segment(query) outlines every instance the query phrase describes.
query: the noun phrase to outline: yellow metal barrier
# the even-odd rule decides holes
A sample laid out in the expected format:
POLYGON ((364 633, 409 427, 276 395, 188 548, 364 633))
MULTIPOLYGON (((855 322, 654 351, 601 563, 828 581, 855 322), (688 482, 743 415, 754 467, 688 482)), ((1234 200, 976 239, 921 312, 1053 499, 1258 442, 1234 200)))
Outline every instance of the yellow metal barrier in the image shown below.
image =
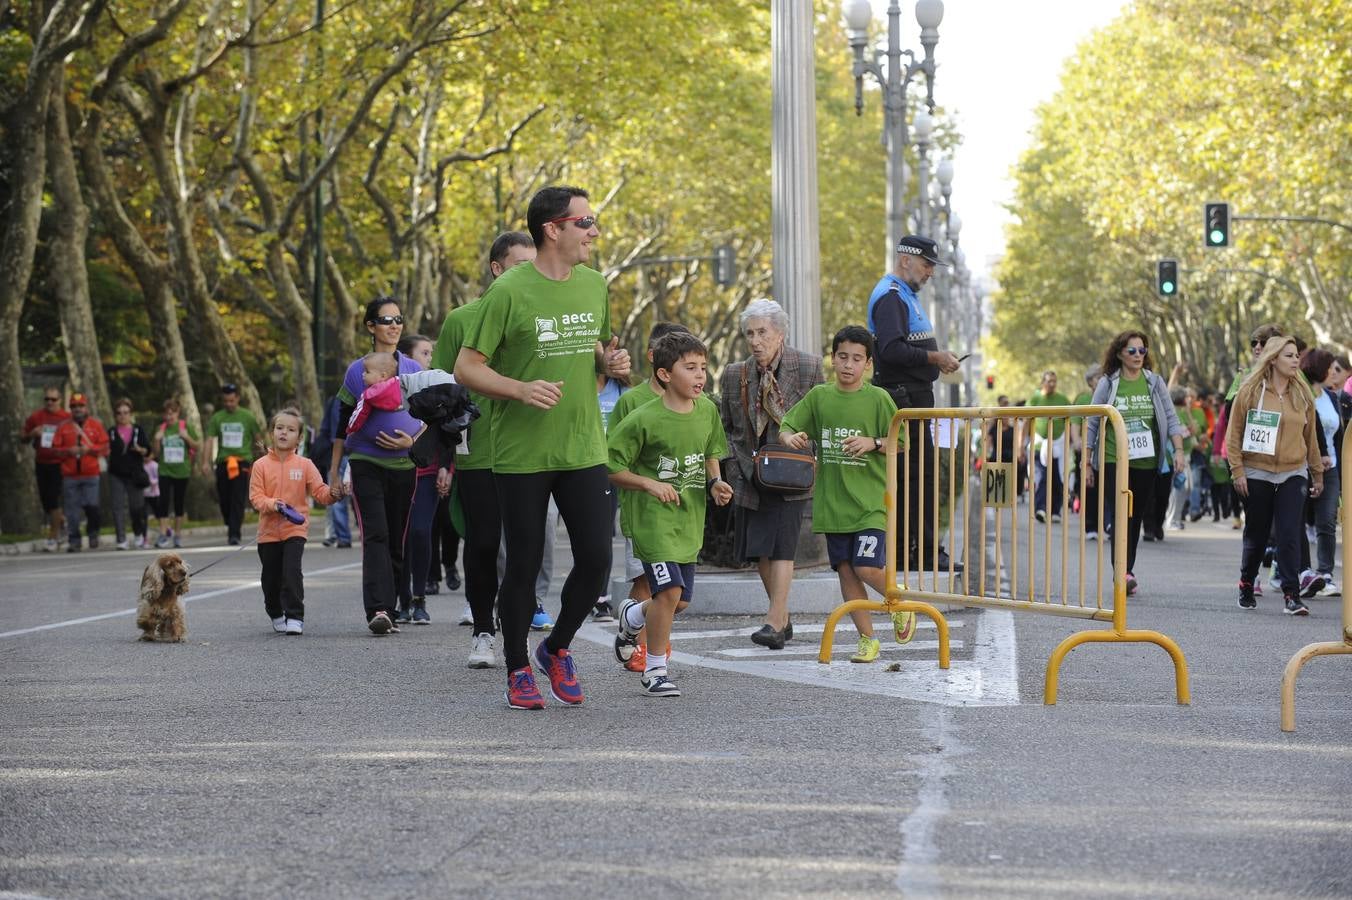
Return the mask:
MULTIPOLYGON (((1345 476, 1341 486, 1343 552, 1342 557, 1344 587, 1342 594, 1342 629, 1340 641, 1312 643, 1302 648, 1287 662, 1281 684, 1281 731, 1290 732, 1295 731, 1295 682, 1302 667, 1310 660, 1318 656, 1352 654, 1352 599, 1346 579, 1348 573, 1352 568, 1352 537, 1349 533, 1348 523, 1352 515, 1352 477, 1345 476)), ((1342 444, 1340 460, 1348 458, 1345 454, 1352 453, 1352 429, 1348 429, 1342 444)), ((1344 466, 1344 473, 1352 471, 1344 466)))
MULTIPOLYGON (((1014 422, 1016 446, 1021 449, 1036 420, 1065 420, 1062 436, 1045 438, 1049 479, 1056 464, 1054 443, 1059 440, 1065 473, 1072 469, 1072 418, 1101 417, 1103 427, 1112 427, 1117 447, 1127 447, 1127 434, 1121 415, 1113 406, 1087 406, 903 409, 895 413, 887 437, 887 484, 883 500, 887 514, 887 594, 883 601, 851 600, 836 608, 827 619, 818 659, 830 663, 835 627, 841 618, 854 610, 911 611, 932 618, 939 633, 939 668, 949 667, 948 624, 934 603, 1015 610, 1112 622, 1111 630, 1081 631, 1066 638, 1051 654, 1045 680, 1045 704, 1056 703, 1059 669, 1066 655, 1080 644, 1096 642, 1150 642, 1166 650, 1174 662, 1178 703, 1190 704, 1186 660, 1175 641, 1157 632, 1126 628, 1126 523, 1131 502, 1126 464, 1116 466, 1111 496, 1115 517, 1112 551, 1110 604, 1105 608, 1103 591, 1104 553, 1102 540, 1095 545, 1096 575, 1092 603, 1086 593, 1087 518, 1081 514, 1077 540, 1071 544, 1068 485, 1059 508, 1052 508, 1052 491, 1047 491, 1042 523, 1037 522, 1033 502, 1027 504, 1026 592, 1020 578, 1020 532, 1014 463, 1004 463, 1004 434, 997 421, 1014 422), (910 493, 916 490, 916 509, 928 509, 938 527, 940 498, 946 492, 950 511, 946 543, 953 548, 956 515, 961 508, 964 536, 971 534, 968 503, 958 504, 957 480, 973 470, 971 438, 958 438, 966 425, 980 422, 983 434, 995 422, 995 462, 983 462, 981 483, 982 501, 979 529, 981 556, 973 582, 971 559, 959 574, 951 557, 946 570, 939 567, 937 538, 928 549, 930 557, 898 570, 897 547, 910 547, 912 523, 910 493), (910 453, 918 453, 918 471, 925 472, 925 442, 906 441, 898 453, 901 423, 914 421, 922 428, 947 421, 935 430, 952 438, 937 448, 928 486, 923 478, 914 486, 898 476, 898 462, 909 467, 910 453), (987 507, 994 507, 994 575, 1003 570, 1004 509, 1008 509, 1010 547, 1008 595, 986 591, 987 507), (1054 517, 1067 520, 1061 530, 1060 596, 1053 596, 1052 550, 1054 517), (1034 535, 1039 523, 1046 530, 1040 569, 1044 588, 1040 597, 1035 582, 1038 568, 1034 535), (1078 549, 1078 578, 1072 583, 1068 569, 1071 547, 1078 549), (938 463, 947 452, 947 485, 940 486, 938 463), (904 511, 900 524, 901 544, 897 544, 899 504, 904 511)), ((1099 439, 1097 463, 1090 467, 1101 485, 1104 476, 1106 439, 1099 439)), ((1103 505, 1099 505, 1096 533, 1104 533, 1103 505)), ((1080 479, 1080 509, 1085 509, 1086 484, 1080 479)))

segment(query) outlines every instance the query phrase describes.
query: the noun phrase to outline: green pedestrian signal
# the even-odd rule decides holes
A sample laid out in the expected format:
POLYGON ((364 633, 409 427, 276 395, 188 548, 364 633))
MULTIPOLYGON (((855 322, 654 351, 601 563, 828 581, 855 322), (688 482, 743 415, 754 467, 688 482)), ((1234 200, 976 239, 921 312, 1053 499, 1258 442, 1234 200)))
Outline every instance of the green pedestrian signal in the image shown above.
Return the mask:
POLYGON ((1177 294, 1178 282, 1178 264, 1176 260, 1170 259, 1162 259, 1157 262, 1157 292, 1160 296, 1169 297, 1177 294))
POLYGON ((1229 247, 1230 213, 1229 204, 1224 202, 1205 203, 1204 214, 1204 242, 1207 247, 1229 247))

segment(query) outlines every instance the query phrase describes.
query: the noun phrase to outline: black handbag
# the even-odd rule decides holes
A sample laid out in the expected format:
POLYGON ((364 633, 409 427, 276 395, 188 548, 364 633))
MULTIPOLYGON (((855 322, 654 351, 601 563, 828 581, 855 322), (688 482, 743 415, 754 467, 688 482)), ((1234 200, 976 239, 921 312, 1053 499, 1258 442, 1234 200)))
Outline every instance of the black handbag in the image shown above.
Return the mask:
POLYGON ((142 489, 150 487, 150 477, 143 465, 138 464, 132 470, 130 474, 130 483, 135 487, 142 489))
POLYGON ((753 453, 754 479, 760 489, 776 493, 793 494, 804 493, 811 490, 815 481, 816 461, 813 449, 799 450, 779 444, 768 444, 753 453))

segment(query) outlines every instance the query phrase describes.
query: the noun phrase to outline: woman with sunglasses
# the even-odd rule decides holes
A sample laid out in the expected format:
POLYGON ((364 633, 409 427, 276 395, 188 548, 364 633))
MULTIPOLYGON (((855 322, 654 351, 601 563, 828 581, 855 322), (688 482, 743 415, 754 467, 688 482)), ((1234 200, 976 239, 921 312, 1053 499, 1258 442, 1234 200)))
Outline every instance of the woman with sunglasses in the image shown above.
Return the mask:
MULTIPOLYGON (((1157 473, 1186 470, 1188 461, 1183 448, 1184 429, 1175 412, 1166 381, 1150 369, 1148 359, 1148 339, 1141 331, 1129 330, 1118 334, 1108 346, 1102 364, 1103 377, 1095 388, 1092 404, 1108 404, 1117 407, 1126 425, 1127 447, 1118 447, 1114 429, 1106 429, 1104 449, 1104 486, 1103 501, 1111 510, 1117 465, 1128 465, 1128 488, 1133 494, 1127 526, 1126 588, 1129 595, 1137 591, 1137 581, 1134 571, 1143 518, 1153 507, 1157 473), (1172 458, 1167 452, 1172 444, 1172 458)), ((1084 458, 1086 485, 1092 489, 1095 485, 1099 438, 1103 422, 1100 417, 1089 417, 1084 458)))
MULTIPOLYGON (((341 492, 340 465, 347 449, 352 497, 362 535, 362 597, 368 629, 376 636, 399 631, 393 620, 398 605, 409 605, 408 580, 403 575, 405 564, 403 538, 409 522, 416 477, 408 452, 424 425, 404 409, 392 410, 373 408, 360 427, 350 433, 346 427, 366 386, 363 380, 364 357, 359 357, 348 367, 338 394, 341 407, 327 483, 341 492)), ((405 325, 398 303, 391 297, 378 297, 366 306, 364 324, 371 337, 372 352, 394 354, 399 375, 420 372, 423 366, 396 350, 405 325)))
POLYGON ((133 408, 130 399, 123 397, 114 402, 115 426, 110 430, 109 485, 113 508, 116 537, 116 550, 126 550, 132 547, 143 549, 148 548, 146 504, 143 492, 149 485, 149 478, 144 467, 145 460, 150 454, 150 441, 144 430, 133 419, 133 408), (133 540, 128 540, 127 527, 129 517, 133 540))

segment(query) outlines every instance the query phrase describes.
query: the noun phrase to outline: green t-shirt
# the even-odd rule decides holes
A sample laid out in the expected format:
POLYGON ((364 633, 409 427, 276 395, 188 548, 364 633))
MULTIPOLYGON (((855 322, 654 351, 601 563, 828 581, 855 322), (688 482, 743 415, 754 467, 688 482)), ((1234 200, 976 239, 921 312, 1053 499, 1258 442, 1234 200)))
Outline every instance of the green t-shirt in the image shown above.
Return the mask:
POLYGON ((251 412, 241 407, 231 413, 223 409, 215 412, 209 421, 206 431, 208 437, 218 438, 214 463, 224 463, 229 456, 235 456, 246 462, 253 460, 255 440, 259 432, 258 423, 251 412))
POLYGON ((843 391, 834 383, 815 386, 784 415, 780 429, 807 433, 815 442, 819 466, 813 497, 813 530, 818 533, 847 534, 869 529, 886 529, 886 516, 883 500, 886 484, 886 454, 881 452, 870 452, 858 457, 850 456, 841 446, 845 438, 854 435, 885 438, 896 408, 888 392, 871 384, 865 384, 855 391, 843 391))
POLYGON ((565 281, 548 280, 531 264, 520 264, 495 280, 477 303, 483 307, 478 320, 465 332, 464 345, 485 354, 495 372, 523 382, 538 380, 563 383, 561 401, 547 411, 514 401, 494 403, 492 418, 494 473, 526 473, 577 469, 606 464, 606 443, 597 401, 595 343, 610 341, 608 295, 603 275, 583 265, 575 266, 565 281))
MULTIPOLYGON (((609 423, 612 428, 618 425, 621 421, 635 410, 660 396, 659 392, 653 389, 650 380, 645 380, 642 384, 626 392, 620 397, 610 415, 609 423)), ((633 538, 629 526, 635 515, 631 508, 633 498, 637 492, 625 490, 620 492, 619 503, 621 531, 626 537, 633 538)))
POLYGON ((630 507, 634 513, 630 526, 635 556, 643 562, 694 563, 703 543, 707 488, 706 459, 721 459, 728 451, 718 406, 701 395, 690 413, 675 413, 662 402, 649 402, 612 427, 607 438, 609 472, 627 471, 672 485, 679 494, 680 504, 662 503, 645 491, 624 491, 632 495, 630 507))
MULTIPOLYGON (((1123 378, 1119 380, 1117 392, 1113 402, 1125 421, 1129 439, 1133 431, 1139 431, 1143 425, 1150 435, 1150 440, 1155 446, 1155 454, 1129 461, 1129 468, 1150 469, 1156 467, 1159 450, 1154 411, 1147 381, 1143 373, 1132 382, 1123 378)), ((1106 433, 1105 446, 1105 462, 1118 463, 1115 432, 1105 420, 1103 427, 1106 433)))
MULTIPOLYGON (((1081 406, 1092 405, 1092 392, 1085 390, 1076 395, 1072 401, 1072 405, 1081 406)), ((1084 417, 1072 417, 1071 422, 1078 426, 1082 426, 1084 421, 1084 417)))
MULTIPOLYGON (((1051 395, 1046 396, 1039 390, 1027 400, 1027 407, 1054 406, 1065 406, 1070 405, 1069 401, 1063 394, 1054 391, 1051 395)), ((1034 420, 1034 431, 1039 437, 1047 438, 1048 422, 1052 423, 1052 438, 1057 439, 1061 437, 1065 429, 1065 419, 1059 418, 1054 419, 1040 418, 1034 420)))
MULTIPOLYGON (((456 448, 455 467, 461 470, 483 470, 492 468, 492 417, 495 400, 470 391, 471 400, 480 408, 480 416, 471 425, 463 440, 456 448)), ((431 367, 453 373, 455 362, 464 343, 466 333, 478 322, 482 308, 480 301, 454 308, 447 316, 436 343, 431 362, 431 367)))
POLYGON ((184 436, 185 434, 194 441, 198 441, 198 434, 191 424, 180 420, 165 426, 165 432, 160 444, 160 451, 157 458, 160 477, 184 479, 191 477, 191 448, 184 436))

